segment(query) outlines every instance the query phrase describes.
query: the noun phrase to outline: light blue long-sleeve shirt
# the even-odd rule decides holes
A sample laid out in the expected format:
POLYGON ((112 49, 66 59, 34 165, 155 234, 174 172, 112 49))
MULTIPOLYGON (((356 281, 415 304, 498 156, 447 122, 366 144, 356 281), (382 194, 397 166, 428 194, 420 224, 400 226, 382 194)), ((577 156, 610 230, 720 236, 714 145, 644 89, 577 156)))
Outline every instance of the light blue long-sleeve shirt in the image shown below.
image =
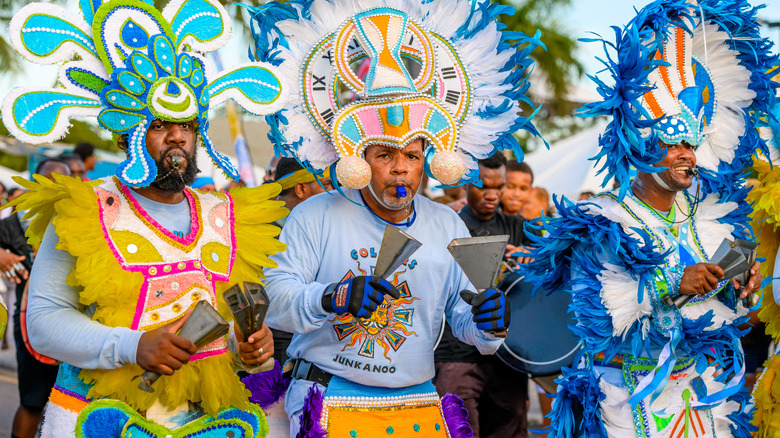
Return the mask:
MULTIPOLYGON (((403 295, 390 309, 379 309, 369 321, 357 321, 351 317, 338 318, 322 309, 321 298, 327 285, 339 282, 351 276, 370 275, 375 266, 386 224, 363 205, 359 191, 345 191, 347 199, 338 195, 325 193, 311 198, 295 208, 284 226, 280 240, 287 244, 287 250, 272 257, 279 266, 266 272, 267 288, 271 301, 266 321, 273 328, 296 333, 288 350, 289 357, 307 359, 325 371, 363 385, 400 388, 427 382, 434 376, 434 346, 445 315, 457 337, 469 344, 475 345, 484 354, 494 353, 503 341, 477 329, 472 320, 471 307, 458 296, 461 290, 474 288, 446 249, 453 238, 471 237, 465 225, 451 209, 419 196, 413 200, 417 218, 410 227, 399 227, 423 244, 396 273, 396 285, 403 295)), ((287 396, 287 412, 292 413, 299 409, 308 386, 296 381, 287 396)))
MULTIPOLYGON (((29 282, 27 321, 27 327, 31 345, 40 353, 83 369, 110 369, 136 363, 137 346, 143 332, 123 327, 109 327, 88 318, 79 304, 77 289, 66 284, 66 278, 75 266, 75 258, 67 252, 55 248, 59 241, 55 228, 50 224, 46 232, 34 263, 29 282)), ((136 199, 144 210, 162 226, 172 231, 184 230, 185 235, 190 229, 189 205, 186 199, 179 204, 162 204, 135 194, 136 199)))

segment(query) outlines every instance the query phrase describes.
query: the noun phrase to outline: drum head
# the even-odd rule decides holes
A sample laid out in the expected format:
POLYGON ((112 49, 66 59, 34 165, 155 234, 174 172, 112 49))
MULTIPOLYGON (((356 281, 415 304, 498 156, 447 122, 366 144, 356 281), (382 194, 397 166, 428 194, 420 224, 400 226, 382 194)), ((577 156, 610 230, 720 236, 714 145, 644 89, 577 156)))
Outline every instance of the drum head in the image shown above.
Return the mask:
POLYGON ((511 304, 511 320, 507 339, 497 352, 498 357, 512 368, 536 376, 550 375, 559 373, 562 367, 571 365, 576 354, 579 350, 581 343, 568 327, 569 324, 573 325, 577 322, 567 311, 571 296, 564 292, 552 292, 540 290, 533 294, 533 285, 524 281, 519 274, 510 274, 499 286, 506 294, 511 304))

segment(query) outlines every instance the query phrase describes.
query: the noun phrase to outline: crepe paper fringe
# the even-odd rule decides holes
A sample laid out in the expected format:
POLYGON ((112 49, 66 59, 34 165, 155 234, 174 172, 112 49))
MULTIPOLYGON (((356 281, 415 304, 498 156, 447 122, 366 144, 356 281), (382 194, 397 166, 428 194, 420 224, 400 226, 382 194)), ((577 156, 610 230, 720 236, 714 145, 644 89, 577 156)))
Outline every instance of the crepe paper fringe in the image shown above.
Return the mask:
POLYGON ((251 374, 241 380, 245 386, 251 393, 250 402, 257 404, 262 408, 266 410, 279 401, 284 395, 289 385, 291 379, 283 375, 279 362, 277 361, 272 369, 261 373, 251 374))
POLYGON ((323 402, 323 395, 319 390, 316 384, 311 386, 305 400, 300 418, 300 429, 295 438, 326 438, 327 432, 323 430, 320 424, 320 419, 322 414, 323 402))
POLYGON ((473 437, 473 432, 468 422, 468 412, 463 405, 463 400, 453 394, 448 393, 442 397, 441 401, 443 416, 450 434, 451 438, 469 438, 473 437))

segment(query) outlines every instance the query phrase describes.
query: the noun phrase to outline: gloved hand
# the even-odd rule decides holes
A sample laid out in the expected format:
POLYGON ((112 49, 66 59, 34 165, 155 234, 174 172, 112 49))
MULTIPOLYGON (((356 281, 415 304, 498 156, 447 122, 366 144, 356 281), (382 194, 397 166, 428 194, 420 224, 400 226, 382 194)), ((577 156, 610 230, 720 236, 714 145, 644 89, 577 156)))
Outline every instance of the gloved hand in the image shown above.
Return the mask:
POLYGON ((507 329, 509 326, 511 314, 510 305, 503 292, 497 289, 488 289, 481 293, 477 294, 467 290, 460 291, 460 295, 462 299, 472 306, 473 319, 478 329, 489 332, 501 332, 507 329))
POLYGON ((400 292, 391 284, 383 278, 374 276, 358 276, 327 287, 322 298, 322 306, 327 311, 338 315, 348 313, 359 318, 369 318, 377 308, 384 300, 384 295, 389 295, 395 299, 401 298, 400 292))

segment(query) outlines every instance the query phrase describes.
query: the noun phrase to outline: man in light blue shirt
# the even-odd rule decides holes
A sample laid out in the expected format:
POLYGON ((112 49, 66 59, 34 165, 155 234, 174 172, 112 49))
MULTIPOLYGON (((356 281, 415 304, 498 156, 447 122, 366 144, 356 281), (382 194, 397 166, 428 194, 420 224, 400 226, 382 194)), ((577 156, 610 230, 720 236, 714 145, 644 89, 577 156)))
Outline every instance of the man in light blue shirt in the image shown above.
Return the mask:
POLYGON ((433 389, 430 381, 434 374, 433 349, 445 315, 456 336, 487 354, 493 354, 501 344, 507 321, 504 296, 490 289, 469 305, 459 297, 460 290, 475 290, 446 249, 452 238, 470 237, 465 225, 451 209, 422 197, 416 197, 423 174, 423 141, 418 139, 402 149, 383 145, 369 145, 365 151, 365 159, 371 167, 372 178, 368 186, 360 190, 344 190, 344 197, 332 192, 314 196, 298 206, 286 222, 279 239, 287 244, 287 251, 272 258, 279 266, 267 272, 267 287, 271 300, 267 321, 270 327, 296 333, 287 352, 291 358, 286 368, 293 369, 293 380, 287 394, 285 408, 291 420, 291 436, 297 435, 307 394, 314 385, 328 397, 358 395, 404 396, 433 389), (396 272, 387 274, 387 280, 372 276, 385 228, 388 224, 398 227, 423 244, 396 272))

